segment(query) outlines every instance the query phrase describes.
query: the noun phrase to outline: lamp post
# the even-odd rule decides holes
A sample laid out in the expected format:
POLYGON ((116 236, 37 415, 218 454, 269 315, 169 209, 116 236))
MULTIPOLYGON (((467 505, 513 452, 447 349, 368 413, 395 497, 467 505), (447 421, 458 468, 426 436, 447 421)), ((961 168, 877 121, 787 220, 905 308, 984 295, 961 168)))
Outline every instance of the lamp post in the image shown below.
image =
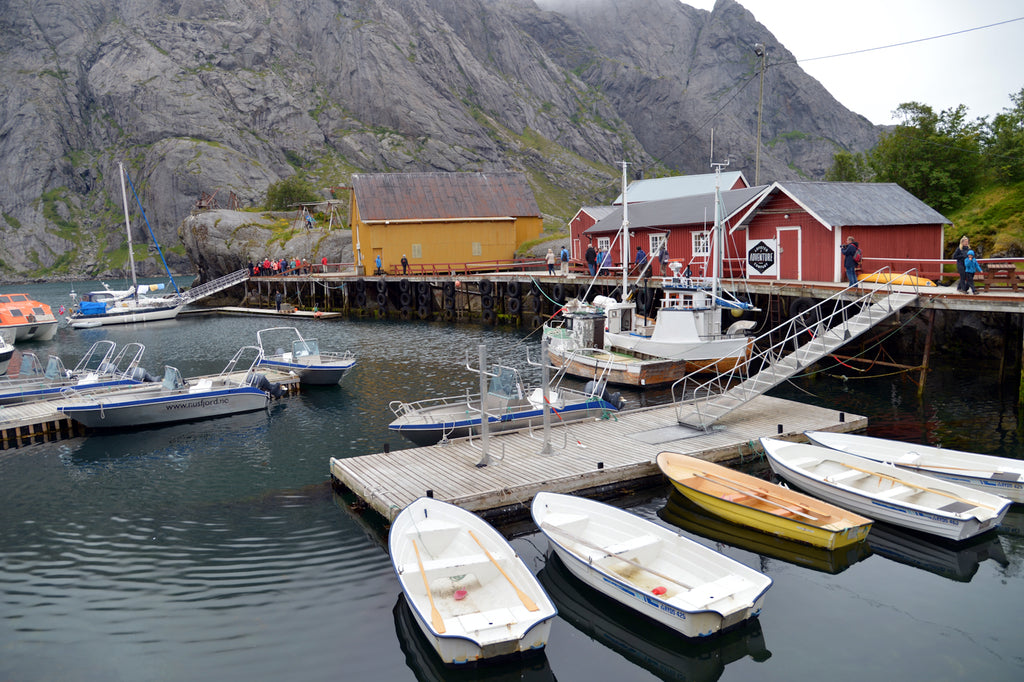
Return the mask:
POLYGON ((763 94, 764 78, 766 62, 766 46, 760 42, 754 45, 754 53, 761 58, 759 100, 757 124, 757 133, 755 157, 755 186, 759 186, 759 165, 761 142, 762 112, 763 106, 763 94))

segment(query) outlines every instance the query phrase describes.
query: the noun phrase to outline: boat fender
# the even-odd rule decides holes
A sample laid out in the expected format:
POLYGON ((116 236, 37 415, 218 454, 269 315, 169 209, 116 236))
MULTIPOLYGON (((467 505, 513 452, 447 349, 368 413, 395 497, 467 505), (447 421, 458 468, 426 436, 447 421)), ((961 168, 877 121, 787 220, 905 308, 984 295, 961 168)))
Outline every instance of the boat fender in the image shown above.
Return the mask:
POLYGON ((268 380, 264 374, 257 374, 254 379, 252 385, 256 388, 269 394, 275 398, 280 398, 285 394, 285 390, 280 383, 273 383, 268 380))
POLYGON ((131 373, 130 377, 132 381, 147 383, 154 383, 159 381, 160 379, 149 374, 148 371, 141 367, 135 367, 131 373))
POLYGON ((508 295, 513 298, 518 298, 521 292, 520 287, 520 283, 516 280, 510 280, 506 286, 506 290, 508 295))

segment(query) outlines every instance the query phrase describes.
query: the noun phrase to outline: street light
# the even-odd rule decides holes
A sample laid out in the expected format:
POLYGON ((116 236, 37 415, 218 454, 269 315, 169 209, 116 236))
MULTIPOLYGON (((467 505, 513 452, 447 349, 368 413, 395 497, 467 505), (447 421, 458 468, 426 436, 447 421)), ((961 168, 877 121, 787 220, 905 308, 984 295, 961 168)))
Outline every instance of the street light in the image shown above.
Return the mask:
POLYGON ((759 186, 759 165, 761 142, 762 110, 763 110, 763 92, 765 68, 766 56, 766 46, 760 42, 754 45, 754 53, 761 58, 759 100, 757 126, 757 135, 755 157, 755 186, 759 186))

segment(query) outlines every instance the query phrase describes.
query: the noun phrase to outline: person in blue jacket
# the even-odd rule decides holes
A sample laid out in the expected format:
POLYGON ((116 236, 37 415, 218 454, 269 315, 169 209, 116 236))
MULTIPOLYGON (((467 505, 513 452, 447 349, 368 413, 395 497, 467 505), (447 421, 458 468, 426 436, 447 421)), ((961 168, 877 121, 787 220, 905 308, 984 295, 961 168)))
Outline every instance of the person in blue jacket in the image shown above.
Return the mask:
POLYGON ((848 236, 845 245, 839 248, 843 257, 843 263, 850 288, 857 285, 856 271, 856 264, 854 257, 859 249, 859 246, 852 236, 848 236))
POLYGON ((982 271, 981 267, 975 256, 974 250, 968 250, 964 265, 965 273, 966 277, 964 289, 964 293, 970 292, 973 295, 977 294, 974 283, 974 279, 975 273, 982 271))

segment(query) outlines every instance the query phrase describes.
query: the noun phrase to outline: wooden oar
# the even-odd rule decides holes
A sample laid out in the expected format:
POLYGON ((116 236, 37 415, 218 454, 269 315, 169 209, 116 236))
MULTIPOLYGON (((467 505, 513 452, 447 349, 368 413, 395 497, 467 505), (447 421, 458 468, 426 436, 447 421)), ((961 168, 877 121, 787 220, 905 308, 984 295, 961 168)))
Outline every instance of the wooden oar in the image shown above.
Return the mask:
POLYGON ((975 507, 983 507, 995 511, 995 508, 981 503, 974 500, 966 499, 950 493, 927 486, 915 484, 902 479, 841 462, 838 463, 848 468, 864 473, 886 479, 899 484, 909 487, 930 492, 956 500, 975 507))
POLYGON ((443 634, 446 630, 443 619, 434 602, 429 584, 416 542, 411 540, 415 552, 419 568, 424 584, 431 608, 431 618, 433 627, 438 633, 443 634))
POLYGON ((525 607, 530 611, 537 611, 540 609, 533 600, 524 592, 520 589, 475 535, 472 530, 468 530, 470 535, 481 548, 489 559, 512 586, 525 607))
POLYGON ((561 535, 574 543, 590 549, 605 553, 605 557, 610 556, 657 577, 680 586, 688 590, 694 589, 694 586, 685 583, 677 579, 661 573, 628 558, 620 556, 621 552, 617 553, 610 553, 604 548, 593 544, 566 531, 558 527, 547 524, 541 524, 544 530, 551 531, 561 535))
POLYGON ((707 474, 700 472, 695 472, 696 476, 707 479, 717 479, 712 481, 716 484, 769 503, 785 510, 813 521, 819 521, 818 517, 803 512, 799 510, 776 501, 767 499, 769 497, 776 497, 775 495, 766 492, 744 487, 735 487, 725 479, 723 479, 712 474, 707 474))

